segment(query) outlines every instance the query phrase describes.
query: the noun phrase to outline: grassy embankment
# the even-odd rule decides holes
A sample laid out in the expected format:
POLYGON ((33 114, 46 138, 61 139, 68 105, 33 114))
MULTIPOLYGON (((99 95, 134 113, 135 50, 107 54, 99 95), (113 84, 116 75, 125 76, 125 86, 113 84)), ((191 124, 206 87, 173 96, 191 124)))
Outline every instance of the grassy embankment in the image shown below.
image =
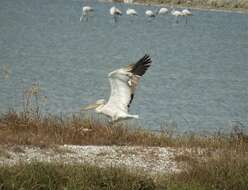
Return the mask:
MULTIPOLYGON (((1 116, 0 121, 0 144, 12 146, 17 144, 26 145, 34 145, 42 147, 56 146, 57 144, 96 145, 132 145, 155 146, 172 147, 180 149, 190 150, 176 156, 175 158, 178 163, 184 163, 185 170, 180 173, 174 174, 151 176, 137 171, 133 171, 123 168, 112 168, 100 169, 94 166, 78 165, 66 165, 62 163, 43 163, 21 164, 17 166, 1 166, 0 171, 0 189, 190 189, 221 189, 240 190, 247 189, 248 185, 248 137, 242 133, 242 131, 236 129, 231 135, 216 135, 205 137, 194 135, 183 135, 172 137, 169 133, 165 132, 158 134, 153 133, 140 129, 132 129, 123 125, 107 126, 89 119, 84 119, 79 116, 74 116, 67 118, 61 118, 53 116, 44 117, 37 114, 17 113, 11 112, 1 116)), ((0 156, 9 156, 1 149, 0 156)))
MULTIPOLYGON (((238 10, 247 10, 248 8, 248 0, 135 0, 133 1, 137 3, 154 4, 164 4, 168 6, 172 6, 190 7, 208 9, 219 9, 238 10)), ((114 0, 117 1, 122 2, 122 0, 114 0)))
MULTIPOLYGON (((43 116, 40 113, 40 99, 43 99, 39 85, 34 83, 30 88, 24 90, 23 99, 23 112, 17 113, 12 111, 0 116, 0 145, 5 145, 1 147, 20 145, 27 145, 38 146, 43 148, 66 144, 83 145, 134 145, 149 146, 172 147, 181 151, 176 155, 175 160, 184 166, 184 170, 180 173, 153 176, 137 171, 131 171, 126 168, 109 168, 101 169, 95 166, 79 165, 81 164, 70 165, 62 163, 41 163, 21 164, 13 166, 0 166, 0 189, 105 189, 132 189, 143 190, 162 189, 215 190, 245 190, 248 186, 248 136, 243 133, 239 128, 234 128, 233 133, 229 135, 224 135, 218 134, 205 137, 193 134, 189 135, 181 135, 175 136, 164 129, 162 133, 153 133, 142 129, 130 127, 120 124, 114 126, 97 122, 92 119, 88 119, 78 115, 69 117, 43 116)), ((0 148, 0 158, 10 157, 7 150, 0 148)))

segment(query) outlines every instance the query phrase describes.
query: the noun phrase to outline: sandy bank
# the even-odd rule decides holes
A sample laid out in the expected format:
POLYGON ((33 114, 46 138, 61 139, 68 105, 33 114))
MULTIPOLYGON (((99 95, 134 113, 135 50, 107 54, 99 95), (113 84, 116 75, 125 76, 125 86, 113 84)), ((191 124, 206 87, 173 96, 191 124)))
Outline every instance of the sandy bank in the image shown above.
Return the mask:
POLYGON ((84 163, 94 165, 101 167, 107 167, 111 166, 118 167, 126 167, 130 169, 135 169, 151 173, 164 173, 179 172, 180 170, 174 158, 175 154, 175 149, 171 148, 153 147, 131 146, 78 146, 72 145, 56 146, 52 148, 42 148, 34 146, 30 146, 16 145, 11 147, 2 145, 0 146, 2 154, 0 154, 0 165, 14 165, 20 162, 26 162, 28 163, 32 161, 47 162, 60 162, 68 164, 82 164, 84 163))

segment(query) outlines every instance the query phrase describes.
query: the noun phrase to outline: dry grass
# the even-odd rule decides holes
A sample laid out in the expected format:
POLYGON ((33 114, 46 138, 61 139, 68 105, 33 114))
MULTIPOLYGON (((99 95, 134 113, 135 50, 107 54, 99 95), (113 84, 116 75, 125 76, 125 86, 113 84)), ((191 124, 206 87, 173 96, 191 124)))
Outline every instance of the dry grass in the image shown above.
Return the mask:
POLYGON ((196 147, 212 149, 227 148, 235 150, 246 151, 248 150, 248 137, 239 130, 235 130, 233 134, 229 135, 216 135, 204 137, 195 134, 174 136, 165 131, 161 133, 153 133, 147 130, 130 126, 127 126, 123 123, 113 125, 100 123, 91 119, 86 119, 81 116, 74 116, 62 118, 54 116, 39 117, 29 116, 27 114, 12 112, 5 114, 0 117, 0 144, 15 144, 45 146, 49 146, 57 144, 61 145, 65 144, 82 145, 136 145, 174 147, 196 147))
MULTIPOLYGON (((39 115, 10 112, 0 116, 0 144, 14 146, 19 144, 24 145, 35 145, 41 147, 53 147, 55 151, 60 152, 64 150, 58 149, 56 145, 63 144, 90 145, 133 145, 174 147, 178 150, 178 154, 174 159, 182 166, 183 172, 178 174, 149 178, 133 171, 122 170, 110 168, 103 171, 99 174, 100 169, 94 167, 82 166, 67 166, 41 163, 37 164, 6 167, 0 169, 0 188, 9 189, 9 184, 15 184, 15 189, 26 188, 30 189, 36 185, 40 187, 51 187, 54 189, 60 189, 63 187, 69 187, 73 189, 98 189, 139 189, 140 186, 144 185, 144 189, 168 189, 175 190, 179 189, 198 190, 224 190, 240 190, 247 189, 248 185, 248 136, 244 134, 241 130, 235 128, 232 134, 228 135, 224 135, 218 134, 204 137, 195 134, 187 135, 173 135, 165 131, 161 133, 154 133, 142 129, 120 124, 113 125, 109 124, 104 124, 97 122, 92 119, 86 119, 80 115, 63 118, 54 116, 49 116, 43 117, 39 115), (6 178, 6 174, 11 174, 14 178, 6 178), (37 175, 30 180, 30 175, 37 175), (130 187, 123 184, 132 184, 130 187), (96 182, 92 179, 97 178, 96 182), (104 183, 104 187, 100 186, 104 183)), ((3 151, 0 150, 0 154, 5 155, 3 151)), ((16 151, 22 151, 17 148, 16 151)))
MULTIPOLYGON (((233 152, 226 149, 220 152, 214 156, 208 157, 204 157, 204 159, 192 159, 192 157, 182 156, 178 159, 186 161, 187 165, 187 170, 178 174, 173 176, 173 180, 179 181, 183 184, 199 184, 206 189, 218 189, 222 190, 224 189, 229 190, 227 189, 234 190, 243 190, 248 188, 248 152, 233 152)), ((190 156, 195 156, 194 154, 190 156)))
POLYGON ((60 144, 93 145, 146 145, 160 146, 158 145, 169 145, 171 140, 164 137, 165 136, 149 133, 141 129, 131 129, 126 126, 121 125, 105 125, 90 119, 84 119, 79 116, 73 116, 69 118, 61 118, 54 116, 40 117, 38 118, 31 116, 30 117, 22 113, 10 112, 3 115, 0 119, 0 144, 17 144, 47 146, 45 145, 60 144))

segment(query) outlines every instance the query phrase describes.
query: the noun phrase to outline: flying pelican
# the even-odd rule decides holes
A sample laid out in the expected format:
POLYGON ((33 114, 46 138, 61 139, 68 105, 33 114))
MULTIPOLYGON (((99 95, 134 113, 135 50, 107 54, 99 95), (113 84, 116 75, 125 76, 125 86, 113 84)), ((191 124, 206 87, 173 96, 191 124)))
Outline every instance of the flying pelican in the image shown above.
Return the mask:
POLYGON ((82 9, 82 14, 80 18, 80 23, 85 17, 86 21, 88 21, 88 17, 90 13, 94 11, 94 9, 92 7, 88 6, 83 6, 82 9))
POLYGON ((176 23, 178 23, 178 18, 179 16, 183 16, 183 13, 180 11, 173 9, 171 12, 172 15, 176 17, 176 23))
POLYGON ((187 9, 186 9, 182 10, 183 17, 184 15, 186 18, 186 25, 188 20, 187 18, 188 16, 192 16, 192 13, 187 9))
POLYGON ((138 15, 136 11, 134 10, 136 9, 132 9, 128 8, 126 12, 127 15, 130 16, 137 16, 138 15))
POLYGON ((95 109, 96 113, 101 113, 106 115, 112 119, 112 122, 122 119, 134 118, 138 119, 140 117, 137 115, 130 115, 128 112, 133 99, 135 90, 139 82, 141 76, 143 76, 148 68, 151 66, 152 61, 149 55, 145 55, 134 64, 131 64, 126 67, 115 70, 109 73, 108 76, 111 88, 111 93, 108 102, 103 99, 98 100, 93 104, 88 105, 87 107, 83 108, 83 110, 95 109))
POLYGON ((162 7, 158 12, 159 15, 164 15, 168 13, 168 9, 164 7, 162 7))
POLYGON ((112 15, 114 19, 114 22, 117 22, 117 16, 121 16, 122 14, 122 13, 119 9, 114 6, 110 8, 110 15, 112 15))

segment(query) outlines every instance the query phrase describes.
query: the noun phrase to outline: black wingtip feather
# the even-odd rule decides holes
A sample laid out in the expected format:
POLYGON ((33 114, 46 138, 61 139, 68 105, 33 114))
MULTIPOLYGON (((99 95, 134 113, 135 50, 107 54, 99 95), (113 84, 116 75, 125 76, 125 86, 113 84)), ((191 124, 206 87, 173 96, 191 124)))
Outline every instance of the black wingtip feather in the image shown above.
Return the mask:
POLYGON ((131 72, 136 75, 141 76, 143 76, 146 71, 151 65, 152 61, 149 55, 147 54, 146 54, 138 61, 137 61, 133 68, 131 72))
POLYGON ((130 106, 134 97, 134 94, 132 92, 128 106, 129 109, 130 107, 130 106))

